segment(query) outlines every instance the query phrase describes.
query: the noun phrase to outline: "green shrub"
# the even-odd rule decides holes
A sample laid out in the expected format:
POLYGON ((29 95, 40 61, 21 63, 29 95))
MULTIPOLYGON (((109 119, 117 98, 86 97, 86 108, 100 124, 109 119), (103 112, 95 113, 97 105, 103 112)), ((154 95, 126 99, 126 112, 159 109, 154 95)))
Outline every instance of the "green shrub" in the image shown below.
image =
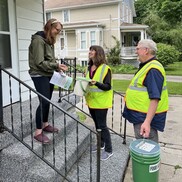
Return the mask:
POLYGON ((86 71, 87 67, 88 66, 84 66, 84 67, 77 64, 76 66, 77 72, 82 72, 82 73, 86 71))
POLYGON ((108 63, 112 65, 117 65, 121 63, 120 57, 121 51, 121 47, 119 39, 118 41, 117 38, 114 36, 111 37, 115 40, 116 44, 113 48, 109 49, 109 51, 106 56, 107 58, 108 63))
POLYGON ((169 64, 171 64, 175 62, 178 62, 179 61, 180 53, 178 50, 176 50, 174 46, 169 45, 161 43, 158 43, 157 45, 158 49, 157 54, 157 59, 161 62, 164 67, 165 67, 169 64))
POLYGON ((136 72, 137 70, 137 68, 132 65, 126 64, 121 64, 116 66, 110 65, 109 65, 111 68, 113 74, 130 74, 128 73, 132 74, 136 72))

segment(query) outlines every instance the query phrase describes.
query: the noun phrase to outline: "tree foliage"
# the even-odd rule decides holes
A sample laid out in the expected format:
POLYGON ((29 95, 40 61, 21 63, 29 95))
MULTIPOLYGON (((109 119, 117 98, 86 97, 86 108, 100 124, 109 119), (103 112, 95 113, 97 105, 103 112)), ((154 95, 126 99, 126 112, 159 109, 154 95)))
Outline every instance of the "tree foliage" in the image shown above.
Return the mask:
POLYGON ((168 21, 168 23, 172 26, 176 26, 176 24, 181 23, 182 19, 182 1, 180 0, 165 0, 167 1, 163 1, 163 3, 162 3, 160 8, 159 6, 159 10, 158 12, 159 16, 163 18, 164 20, 168 21))
POLYGON ((135 18, 135 22, 141 23, 143 22, 143 18, 147 17, 150 11, 151 13, 151 10, 154 14, 158 15, 161 19, 162 20, 166 21, 172 26, 182 22, 182 10, 181 12, 182 7, 182 0, 143 0, 137 0, 136 2, 135 0, 135 5, 137 17, 135 18))
POLYGON ((182 0, 137 0, 136 2, 135 0, 135 5, 137 17, 134 19, 135 23, 145 24, 149 26, 148 33, 154 41, 158 43, 162 43, 170 45, 173 45, 178 51, 182 52, 182 4, 182 0))

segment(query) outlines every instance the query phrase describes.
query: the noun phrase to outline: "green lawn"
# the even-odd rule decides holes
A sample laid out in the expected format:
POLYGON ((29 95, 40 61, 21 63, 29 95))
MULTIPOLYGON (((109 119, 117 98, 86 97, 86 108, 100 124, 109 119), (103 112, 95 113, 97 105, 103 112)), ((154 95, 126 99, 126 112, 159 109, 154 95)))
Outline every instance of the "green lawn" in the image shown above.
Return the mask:
MULTIPOLYGON (((167 85, 169 94, 174 95, 182 95, 182 82, 167 82, 167 85)), ((130 80, 113 80, 113 89, 116 91, 123 93, 125 93, 126 90, 130 82, 130 80)), ((55 90, 58 90, 58 86, 55 86, 55 90)))
MULTIPOLYGON (((130 65, 120 65, 114 66, 110 65, 113 74, 134 74, 138 69, 130 65)), ((182 76, 182 62, 174 62, 173 64, 169 64, 165 69, 166 73, 166 75, 171 75, 182 76)))
POLYGON ((182 62, 176 62, 173 64, 168 65, 165 69, 166 71, 166 75, 171 75, 182 76, 182 62))
MULTIPOLYGON (((134 74, 137 70, 137 68, 132 67, 134 66, 124 65, 121 65, 117 66, 111 66, 112 71, 113 75, 114 73, 121 74, 134 74)), ((169 75, 182 76, 182 62, 175 62, 175 63, 168 65, 165 69, 166 71, 166 75, 169 75)), ((168 86, 168 90, 169 94, 176 95, 182 95, 182 83, 172 82, 167 82, 168 86)), ((120 92, 125 93, 126 90, 128 86, 130 81, 128 80, 114 80, 114 90, 120 92)), ((58 89, 57 85, 56 87, 55 85, 55 89, 58 89)))
MULTIPOLYGON (((167 85, 169 94, 174 95, 182 95, 182 83, 174 82, 167 82, 167 85)), ((125 93, 126 90, 130 82, 129 80, 113 80, 113 89, 116 91, 123 93, 125 93)))
MULTIPOLYGON (((175 62, 175 63, 168 65, 165 69, 166 71, 166 75, 169 75, 182 76, 182 62, 175 62)), ((167 82, 167 85, 169 94, 174 95, 182 95, 182 83, 174 82, 167 82)), ((129 80, 114 80, 114 90, 118 91, 119 92, 125 93, 126 90, 130 82, 129 80)), ((135 68, 134 70, 130 69, 128 73, 132 73, 131 72, 135 73, 136 72, 135 68)), ((120 69, 116 67, 115 70, 115 72, 119 71, 120 69)), ((125 68, 127 68, 126 66, 125 68)))

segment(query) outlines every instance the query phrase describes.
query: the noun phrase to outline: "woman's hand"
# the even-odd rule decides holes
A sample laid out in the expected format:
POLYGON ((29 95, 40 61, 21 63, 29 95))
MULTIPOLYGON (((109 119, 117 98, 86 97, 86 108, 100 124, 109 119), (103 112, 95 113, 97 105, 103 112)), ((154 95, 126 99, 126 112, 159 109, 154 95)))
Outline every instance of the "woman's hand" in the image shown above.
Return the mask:
POLYGON ((62 71, 60 70, 65 71, 69 70, 68 69, 68 67, 67 66, 63 64, 59 64, 59 70, 62 71))
POLYGON ((92 80, 90 82, 91 85, 95 85, 96 83, 96 81, 92 80))

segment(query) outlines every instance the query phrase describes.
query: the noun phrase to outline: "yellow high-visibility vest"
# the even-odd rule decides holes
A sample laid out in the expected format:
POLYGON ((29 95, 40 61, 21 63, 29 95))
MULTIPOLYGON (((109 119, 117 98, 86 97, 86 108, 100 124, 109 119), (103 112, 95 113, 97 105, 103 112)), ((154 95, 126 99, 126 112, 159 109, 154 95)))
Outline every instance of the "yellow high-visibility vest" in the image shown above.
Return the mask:
MULTIPOLYGON (((94 85, 90 85, 88 86, 86 96, 85 94, 86 104, 87 104, 89 108, 101 109, 113 107, 112 106, 113 93, 112 86, 112 78, 111 80, 111 89, 112 90, 104 91, 100 89, 96 86, 94 85)), ((103 81, 110 68, 110 67, 105 64, 103 64, 99 66, 96 71, 93 78, 92 78, 93 80, 98 82, 103 83, 103 81)), ((89 70, 86 75, 86 78, 90 79, 89 76, 89 70)))
POLYGON ((165 112, 168 110, 168 93, 166 83, 166 78, 165 71, 162 65, 157 60, 153 60, 142 67, 137 73, 131 81, 131 82, 126 92, 125 99, 127 108, 131 110, 147 113, 148 111, 149 106, 150 102, 149 96, 147 90, 147 89, 143 84, 145 78, 149 70, 153 68, 157 69, 160 71, 164 78, 163 86, 161 96, 161 100, 159 101, 156 113, 160 113, 165 112))

